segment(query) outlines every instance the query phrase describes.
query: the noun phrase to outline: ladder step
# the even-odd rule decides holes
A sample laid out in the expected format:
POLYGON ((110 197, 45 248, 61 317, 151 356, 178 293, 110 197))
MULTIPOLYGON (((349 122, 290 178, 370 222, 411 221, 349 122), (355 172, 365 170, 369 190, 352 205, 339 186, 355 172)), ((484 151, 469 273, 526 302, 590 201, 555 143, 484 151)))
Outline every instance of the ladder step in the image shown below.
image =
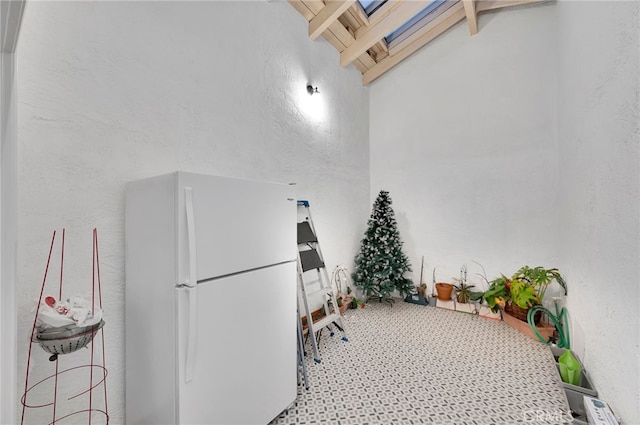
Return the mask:
POLYGON ((300 251, 299 254, 300 261, 302 264, 303 273, 304 272, 314 269, 324 268, 324 263, 321 259, 316 249, 310 249, 308 250, 300 251))
POLYGON ((305 291, 305 292, 308 298, 309 297, 322 293, 329 295, 331 295, 332 291, 328 288, 324 287, 326 288, 322 288, 312 291, 305 291))
POLYGON ((310 243, 317 243, 318 239, 311 228, 310 224, 308 221, 297 223, 297 244, 310 243))
POLYGON ((331 324, 340 318, 340 314, 333 313, 331 314, 323 317, 319 320, 317 322, 313 322, 313 328, 316 332, 325 327, 331 324))

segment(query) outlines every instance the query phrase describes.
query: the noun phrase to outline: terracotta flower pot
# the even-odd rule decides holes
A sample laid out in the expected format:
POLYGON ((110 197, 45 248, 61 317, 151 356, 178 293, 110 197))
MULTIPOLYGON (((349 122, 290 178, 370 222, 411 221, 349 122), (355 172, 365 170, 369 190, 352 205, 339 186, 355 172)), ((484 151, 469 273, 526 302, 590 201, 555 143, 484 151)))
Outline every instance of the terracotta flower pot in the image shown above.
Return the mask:
MULTIPOLYGON (((510 314, 504 311, 502 315, 503 321, 526 335, 537 341, 539 341, 538 337, 534 335, 527 322, 522 321, 514 317, 510 314)), ((545 323, 541 323, 536 327, 537 331, 546 342, 555 330, 555 326, 552 326, 545 323)))
POLYGON ((352 297, 348 296, 346 296, 341 299, 341 304, 339 308, 340 314, 344 314, 344 311, 351 305, 352 301, 352 297))
POLYGON ((453 286, 452 284, 444 283, 436 283, 435 287, 438 295, 438 299, 445 301, 447 301, 451 300, 451 295, 453 290, 453 286))

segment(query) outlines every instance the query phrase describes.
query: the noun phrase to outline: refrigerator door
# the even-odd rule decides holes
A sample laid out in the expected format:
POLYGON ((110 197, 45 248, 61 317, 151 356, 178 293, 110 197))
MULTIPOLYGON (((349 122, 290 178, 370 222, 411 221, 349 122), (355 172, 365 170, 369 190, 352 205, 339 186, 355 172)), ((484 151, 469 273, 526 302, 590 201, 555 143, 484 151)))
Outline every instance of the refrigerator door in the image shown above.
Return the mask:
POLYGON ((177 176, 178 284, 189 283, 189 268, 193 261, 189 253, 189 231, 195 235, 196 273, 199 282, 218 277, 296 259, 296 205, 293 186, 287 185, 178 172, 177 176), (193 217, 193 225, 190 230, 187 225, 188 195, 191 190, 193 217))
POLYGON ((176 289, 178 305, 178 418, 179 424, 266 424, 285 409, 295 400, 297 391, 296 360, 296 263, 291 262, 218 279, 197 285, 197 302, 196 353, 193 366, 193 378, 186 382, 189 305, 189 288, 176 289))

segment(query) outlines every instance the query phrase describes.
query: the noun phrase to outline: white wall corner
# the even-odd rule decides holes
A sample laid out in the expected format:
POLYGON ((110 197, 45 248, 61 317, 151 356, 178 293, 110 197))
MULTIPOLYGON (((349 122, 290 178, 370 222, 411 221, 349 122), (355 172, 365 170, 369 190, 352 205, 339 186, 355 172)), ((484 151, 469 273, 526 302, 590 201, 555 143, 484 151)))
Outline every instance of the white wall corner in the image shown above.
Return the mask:
POLYGON ((574 317, 569 319, 570 327, 569 334, 571 339, 570 341, 572 350, 583 363, 585 362, 585 337, 584 330, 578 321, 574 317))
POLYGON ((14 53, 1 53, 0 66, 0 100, 0 230, 0 339, 2 343, 0 347, 0 374, 3 378, 0 382, 0 423, 15 423, 16 389, 16 306, 15 298, 17 209, 16 204, 17 193, 16 182, 16 152, 15 79, 14 53))
POLYGON ((3 53, 13 53, 16 49, 26 0, 4 0, 0 2, 0 26, 1 30, 0 37, 1 42, 0 46, 3 53))
POLYGON ((16 248, 16 230, 17 226, 16 213, 16 142, 15 89, 14 78, 15 74, 14 53, 0 53, 0 68, 0 144, 0 254, 0 339, 2 343, 0 347, 0 374, 3 378, 0 382, 0 423, 15 423, 16 381, 16 319, 15 296, 16 248))
POLYGON ((0 377, 0 423, 7 424, 16 423, 16 405, 17 371, 15 285, 17 240, 16 235, 17 223, 16 146, 17 142, 16 133, 16 110, 15 67, 14 53, 16 49, 25 0, 0 1, 0 45, 1 49, 0 58, 0 239, 0 341, 0 377))

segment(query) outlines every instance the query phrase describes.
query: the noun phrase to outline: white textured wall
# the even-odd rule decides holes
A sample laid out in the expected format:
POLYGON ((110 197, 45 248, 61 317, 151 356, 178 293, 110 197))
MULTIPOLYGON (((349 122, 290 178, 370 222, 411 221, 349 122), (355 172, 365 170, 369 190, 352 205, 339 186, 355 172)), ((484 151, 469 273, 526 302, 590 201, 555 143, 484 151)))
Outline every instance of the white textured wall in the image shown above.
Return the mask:
POLYGON ((462 23, 371 86, 370 141, 372 199, 380 188, 390 189, 408 252, 416 264, 422 254, 429 269, 437 265, 439 281, 455 276, 464 261, 474 273, 479 268, 469 261, 475 259, 484 264, 490 277, 522 264, 559 266, 569 284, 568 304, 574 348, 582 356, 601 395, 627 423, 640 423, 640 327, 638 310, 640 259, 639 82, 638 2, 559 2, 479 16, 480 34, 470 38, 462 23))
MULTIPOLYGON (((15 387, 17 376, 15 371, 16 357, 15 343, 16 339, 16 290, 15 286, 17 245, 16 240, 16 223, 17 219, 16 198, 16 147, 17 143, 16 130, 17 125, 16 110, 15 53, 1 52, 0 57, 0 166, 1 170, 0 183, 1 202, 0 209, 0 232, 2 239, 0 245, 0 282, 0 341, 0 377, 0 423, 8 423, 15 422, 14 410, 13 406, 17 399, 15 395, 15 387)), ((0 19, 4 23, 4 15, 0 19)))
POLYGON ((555 233, 557 229, 556 194, 557 173, 554 102, 556 86, 554 45, 556 37, 553 5, 539 5, 534 7, 510 9, 479 17, 479 33, 470 38, 466 22, 459 24, 372 85, 370 94, 371 194, 373 199, 381 188, 390 191, 407 253, 413 261, 415 281, 419 280, 420 256, 425 255, 425 281, 431 284, 431 271, 436 266, 436 278, 441 281, 451 281, 463 263, 467 264, 470 280, 479 281, 475 273, 481 271, 473 260, 483 263, 490 278, 502 273, 511 273, 523 264, 556 266, 557 253, 555 233))
POLYGON ((628 424, 640 424, 640 316, 638 311, 640 259, 640 186, 639 77, 639 2, 559 2, 557 6, 559 54, 558 129, 560 164, 560 235, 562 263, 570 285, 569 309, 574 327, 582 330, 583 336, 576 344, 600 394, 628 424))
MULTIPOLYGON (((65 292, 70 295, 88 289, 91 281, 91 228, 99 228, 102 281, 107 325, 105 330, 111 424, 124 424, 124 184, 129 181, 178 169, 237 177, 297 183, 299 196, 310 200, 329 267, 352 261, 367 216, 369 195, 368 150, 368 95, 355 68, 340 69, 336 50, 324 41, 309 41, 305 20, 286 2, 31 2, 26 8, 18 57, 19 123, 19 223, 18 231, 19 391, 21 395, 29 334, 53 229, 66 228, 65 292), (308 81, 319 87, 325 114, 319 119, 309 119, 300 103, 309 101, 304 89, 308 81)), ((43 352, 34 348, 33 376, 53 372, 43 352)), ((30 423, 49 423, 51 415, 44 408, 41 416, 31 416, 30 423)), ((54 289, 58 271, 56 266, 48 285, 54 289)))

